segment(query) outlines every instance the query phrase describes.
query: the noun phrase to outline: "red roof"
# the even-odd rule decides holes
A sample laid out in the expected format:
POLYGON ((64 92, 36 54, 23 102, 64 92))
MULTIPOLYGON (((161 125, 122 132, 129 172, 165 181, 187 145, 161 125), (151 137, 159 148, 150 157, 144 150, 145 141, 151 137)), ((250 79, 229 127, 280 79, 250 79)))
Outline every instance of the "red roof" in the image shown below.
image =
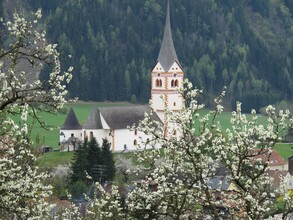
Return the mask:
POLYGON ((288 171, 274 170, 270 170, 270 169, 266 171, 271 178, 273 178, 273 184, 275 187, 279 187, 282 179, 288 174, 288 171))
POLYGON ((285 165, 286 163, 285 161, 280 155, 277 151, 273 150, 271 152, 268 150, 264 150, 263 153, 260 154, 254 157, 255 159, 259 159, 260 158, 263 162, 268 164, 268 166, 272 166, 285 165))

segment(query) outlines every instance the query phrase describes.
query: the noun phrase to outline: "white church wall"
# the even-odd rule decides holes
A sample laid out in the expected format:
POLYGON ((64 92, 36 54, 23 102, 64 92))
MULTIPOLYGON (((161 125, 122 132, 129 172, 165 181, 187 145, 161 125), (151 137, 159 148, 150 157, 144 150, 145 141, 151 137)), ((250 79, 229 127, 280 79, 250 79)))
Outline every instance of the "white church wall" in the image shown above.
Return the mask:
POLYGON ((110 127, 109 126, 105 120, 101 113, 100 112, 100 117, 103 129, 109 130, 110 132, 110 127))
POLYGON ((153 69, 152 72, 157 73, 161 73, 165 72, 165 71, 160 63, 161 62, 158 62, 153 69))
POLYGON ((92 136, 96 138, 97 142, 100 144, 102 143, 102 139, 107 138, 110 142, 110 138, 109 136, 110 130, 108 129, 83 129, 83 141, 87 136, 89 140, 91 137, 91 133, 92 131, 92 136))
POLYGON ((170 69, 169 68, 169 72, 180 73, 182 73, 183 72, 181 68, 177 63, 178 62, 174 62, 170 69))
POLYGON ((164 101, 162 97, 162 94, 152 94, 152 102, 154 103, 152 103, 155 110, 163 110, 165 109, 164 105, 164 101))
POLYGON ((169 94, 168 99, 168 109, 173 110, 181 110, 182 108, 182 97, 181 95, 177 93, 178 94, 169 94))
POLYGON ((151 140, 151 137, 141 132, 130 131, 127 129, 118 129, 114 131, 114 151, 117 152, 125 150, 125 145, 127 150, 136 150, 137 148, 137 146, 135 144, 135 139, 137 144, 141 142, 141 140, 146 141, 147 141, 147 139, 151 140))
POLYGON ((60 130, 60 134, 62 133, 65 135, 60 135, 60 140, 59 138, 60 143, 64 142, 65 141, 72 136, 72 135, 80 140, 82 140, 82 131, 81 129, 79 130, 60 130))

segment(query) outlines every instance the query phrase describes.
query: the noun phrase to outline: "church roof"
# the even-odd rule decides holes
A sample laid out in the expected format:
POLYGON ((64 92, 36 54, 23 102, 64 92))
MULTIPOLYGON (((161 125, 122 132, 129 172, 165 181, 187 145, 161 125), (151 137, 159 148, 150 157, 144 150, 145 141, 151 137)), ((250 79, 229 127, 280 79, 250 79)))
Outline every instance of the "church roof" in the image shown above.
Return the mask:
POLYGON ((158 60, 166 72, 167 71, 171 68, 171 67, 174 62, 177 62, 179 65, 179 63, 175 49, 172 37, 170 19, 170 15, 169 0, 168 0, 167 7, 167 11, 165 27, 163 39, 161 47, 158 58, 158 60))
MULTIPOLYGON (((110 128, 113 129, 124 129, 128 127, 126 126, 132 126, 135 122, 136 126, 139 122, 139 121, 144 119, 144 114, 146 113, 150 113, 151 109, 149 106, 126 106, 122 107, 105 107, 99 108, 101 114, 110 128)), ((158 116, 155 113, 150 117, 154 120, 161 122, 158 116)))
POLYGON ((101 120, 100 113, 99 109, 93 109, 90 114, 85 123, 83 126, 84 129, 103 129, 102 123, 101 120))
POLYGON ((77 130, 81 129, 81 127, 75 114, 71 106, 70 109, 68 113, 64 123, 61 129, 64 130, 77 130))

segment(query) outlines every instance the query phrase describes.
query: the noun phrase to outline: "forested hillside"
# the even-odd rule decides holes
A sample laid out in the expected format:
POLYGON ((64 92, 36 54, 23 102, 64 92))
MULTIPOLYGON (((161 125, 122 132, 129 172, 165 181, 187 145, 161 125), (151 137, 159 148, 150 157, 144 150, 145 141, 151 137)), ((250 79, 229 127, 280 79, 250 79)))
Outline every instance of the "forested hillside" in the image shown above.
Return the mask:
MULTIPOLYGON (((246 111, 252 107, 259 108, 269 103, 274 103, 284 99, 293 101, 293 59, 293 21, 292 17, 293 5, 292 0, 171 0, 171 18, 174 42, 178 57, 188 77, 197 87, 202 88, 212 96, 220 92, 226 84, 228 104, 233 105, 236 99, 242 101, 246 111)), ((68 86, 72 97, 77 96, 84 100, 110 101, 123 100, 130 100, 131 96, 135 95, 138 101, 147 102, 150 95, 150 71, 156 62, 164 29, 166 6, 166 0, 52 0, 48 1, 26 0, 31 9, 43 8, 44 20, 50 41, 57 42, 62 52, 65 66, 72 65, 75 67, 73 82, 68 86), (72 54, 70 60, 66 55, 72 54)))

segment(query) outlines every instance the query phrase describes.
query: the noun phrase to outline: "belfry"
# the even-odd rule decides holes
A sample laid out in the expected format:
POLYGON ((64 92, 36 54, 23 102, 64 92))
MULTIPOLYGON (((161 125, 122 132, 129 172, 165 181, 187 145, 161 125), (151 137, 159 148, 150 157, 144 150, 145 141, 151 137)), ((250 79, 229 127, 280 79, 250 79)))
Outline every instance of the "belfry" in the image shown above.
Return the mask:
POLYGON ((180 65, 175 49, 174 45, 171 31, 170 12, 169 0, 168 0, 167 5, 166 23, 165 24, 164 34, 158 58, 155 66, 151 72, 151 99, 153 107, 155 111, 163 123, 167 126, 168 122, 165 113, 165 109, 169 109, 171 111, 181 111, 183 103, 183 99, 182 95, 178 92, 178 88, 183 85, 184 73, 180 65))

